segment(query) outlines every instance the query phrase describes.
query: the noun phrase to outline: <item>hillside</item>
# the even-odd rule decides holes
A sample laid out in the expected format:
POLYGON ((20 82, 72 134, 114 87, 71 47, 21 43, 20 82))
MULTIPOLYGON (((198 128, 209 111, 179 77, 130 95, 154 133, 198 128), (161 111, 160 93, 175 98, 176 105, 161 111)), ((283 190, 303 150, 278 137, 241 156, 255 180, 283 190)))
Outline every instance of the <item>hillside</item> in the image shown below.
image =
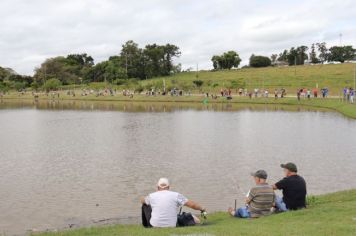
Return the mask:
POLYGON ((171 87, 184 88, 193 88, 193 80, 202 80, 204 83, 201 89, 202 92, 219 92, 221 88, 228 87, 236 88, 244 85, 250 90, 256 88, 269 88, 271 93, 275 88, 286 88, 289 92, 294 94, 297 89, 302 87, 311 88, 318 86, 319 88, 328 87, 332 95, 338 95, 344 86, 354 87, 354 71, 356 64, 348 63, 343 64, 315 65, 296 66, 288 67, 246 68, 235 70, 229 70, 210 72, 212 71, 201 71, 197 74, 196 72, 185 72, 168 77, 164 77, 160 78, 143 81, 142 83, 145 88, 151 87, 162 87, 162 79, 166 79, 166 85, 169 89, 171 87))

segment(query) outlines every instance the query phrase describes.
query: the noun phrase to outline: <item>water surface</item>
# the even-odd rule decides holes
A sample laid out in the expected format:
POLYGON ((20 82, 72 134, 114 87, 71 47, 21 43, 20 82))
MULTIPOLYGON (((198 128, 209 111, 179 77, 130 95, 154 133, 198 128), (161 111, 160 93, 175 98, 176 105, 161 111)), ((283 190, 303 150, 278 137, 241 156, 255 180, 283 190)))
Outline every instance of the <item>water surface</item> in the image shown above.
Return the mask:
POLYGON ((139 197, 155 190, 155 184, 159 177, 167 177, 171 179, 173 190, 181 192, 189 198, 198 201, 210 211, 220 211, 232 206, 236 197, 242 204, 243 196, 236 187, 246 190, 253 184, 249 172, 262 168, 268 171, 271 183, 281 178, 282 172, 278 164, 294 160, 298 165, 301 173, 307 180, 309 194, 321 194, 345 189, 356 188, 356 182, 349 179, 356 179, 356 121, 345 118, 338 114, 321 111, 307 111, 302 107, 246 106, 226 104, 205 105, 172 104, 99 103, 87 102, 62 103, 4 102, 0 105, 0 231, 9 235, 22 234, 31 228, 41 230, 90 225, 103 219, 113 219, 108 222, 137 223, 140 211, 139 197))

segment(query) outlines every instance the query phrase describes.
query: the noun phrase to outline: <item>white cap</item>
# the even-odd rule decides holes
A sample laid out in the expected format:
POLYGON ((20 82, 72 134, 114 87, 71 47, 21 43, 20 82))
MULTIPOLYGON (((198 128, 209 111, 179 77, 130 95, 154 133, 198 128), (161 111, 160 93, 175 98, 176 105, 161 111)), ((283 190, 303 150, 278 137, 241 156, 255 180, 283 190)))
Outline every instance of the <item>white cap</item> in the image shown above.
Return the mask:
POLYGON ((169 187, 170 184, 168 179, 166 178, 160 178, 157 184, 157 186, 162 188, 169 187))

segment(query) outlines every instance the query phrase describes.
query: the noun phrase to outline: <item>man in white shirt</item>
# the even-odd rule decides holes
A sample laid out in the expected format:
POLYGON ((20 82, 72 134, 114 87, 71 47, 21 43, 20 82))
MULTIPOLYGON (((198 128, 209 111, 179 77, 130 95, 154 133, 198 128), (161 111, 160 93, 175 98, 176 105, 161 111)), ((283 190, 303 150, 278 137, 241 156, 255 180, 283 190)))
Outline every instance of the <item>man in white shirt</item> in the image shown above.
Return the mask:
MULTIPOLYGON (((141 198, 141 203, 148 205, 152 208, 150 223, 153 227, 176 227, 177 223, 177 216, 179 207, 186 206, 195 210, 200 210, 201 212, 205 212, 205 209, 198 204, 188 199, 181 194, 176 192, 170 191, 170 186, 168 178, 161 178, 157 184, 157 191, 146 196, 141 198)), ((200 223, 198 218, 193 216, 195 223, 200 223)))

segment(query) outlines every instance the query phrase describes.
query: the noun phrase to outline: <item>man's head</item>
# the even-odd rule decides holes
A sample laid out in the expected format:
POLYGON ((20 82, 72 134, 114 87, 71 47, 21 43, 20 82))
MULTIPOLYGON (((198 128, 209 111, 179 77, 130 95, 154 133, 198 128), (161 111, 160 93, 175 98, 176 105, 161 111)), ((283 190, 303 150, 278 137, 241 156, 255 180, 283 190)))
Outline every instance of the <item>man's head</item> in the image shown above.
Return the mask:
POLYGON ((296 175, 298 171, 297 167, 294 163, 288 162, 290 163, 282 164, 281 163, 281 167, 285 170, 284 171, 286 177, 293 175, 296 175))
POLYGON ((167 190, 169 190, 170 184, 168 179, 166 178, 160 178, 157 184, 158 191, 167 190))
POLYGON ((258 170, 258 171, 251 173, 251 175, 254 179, 256 184, 266 183, 266 181, 268 176, 266 171, 264 170, 258 170))

